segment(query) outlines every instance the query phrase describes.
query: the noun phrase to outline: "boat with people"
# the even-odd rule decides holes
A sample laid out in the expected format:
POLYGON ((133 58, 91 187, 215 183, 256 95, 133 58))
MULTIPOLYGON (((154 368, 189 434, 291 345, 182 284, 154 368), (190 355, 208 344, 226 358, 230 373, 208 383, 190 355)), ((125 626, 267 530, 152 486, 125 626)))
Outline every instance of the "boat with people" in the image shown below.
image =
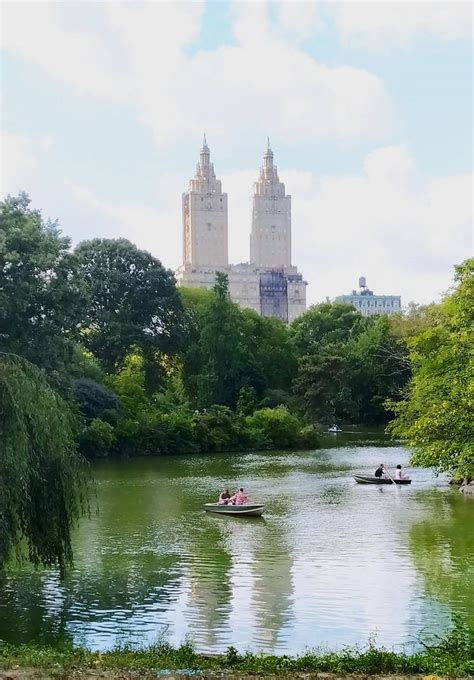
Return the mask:
POLYGON ((235 516, 246 516, 261 517, 264 511, 265 506, 261 504, 251 504, 249 503, 240 505, 224 504, 218 502, 214 503, 206 503, 204 506, 205 511, 219 514, 223 514, 235 516))
POLYGON ((329 427, 327 431, 331 433, 337 433, 342 432, 342 429, 340 428, 335 424, 334 424, 330 427, 329 427))
POLYGON ((392 479, 384 477, 367 476, 359 475, 352 475, 355 481, 360 484, 391 484, 396 483, 394 484, 404 485, 411 484, 411 479, 392 479))
POLYGON ((237 516, 252 516, 257 517, 262 515, 264 511, 264 505, 261 503, 250 503, 247 495, 241 486, 235 493, 231 494, 227 488, 222 491, 219 496, 218 502, 212 503, 206 503, 204 507, 207 512, 237 516))

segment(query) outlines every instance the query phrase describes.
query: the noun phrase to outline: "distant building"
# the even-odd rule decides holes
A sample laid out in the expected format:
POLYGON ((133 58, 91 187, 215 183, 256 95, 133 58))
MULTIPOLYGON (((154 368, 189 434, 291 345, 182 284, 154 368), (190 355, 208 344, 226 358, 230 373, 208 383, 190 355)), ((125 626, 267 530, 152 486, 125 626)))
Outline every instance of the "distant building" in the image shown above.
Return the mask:
POLYGON ((291 264, 291 196, 285 194, 285 184, 280 182, 276 167, 273 163, 273 153, 268 143, 259 177, 254 187, 251 233, 250 238, 250 263, 228 264, 228 227, 227 194, 222 192, 221 182, 215 178, 214 165, 210 161, 210 151, 205 137, 194 179, 190 179, 189 190, 182 196, 183 218, 183 264, 176 272, 178 283, 183 286, 212 288, 217 271, 228 274, 231 299, 243 307, 252 309, 262 316, 275 316, 289 323, 306 310, 306 283, 296 267, 291 264))
POLYGON ((397 295, 376 295, 367 287, 365 277, 359 277, 359 291, 353 290, 351 294, 347 295, 341 295, 335 298, 335 302, 344 302, 350 304, 363 316, 386 315, 393 315, 401 312, 401 296, 397 295))

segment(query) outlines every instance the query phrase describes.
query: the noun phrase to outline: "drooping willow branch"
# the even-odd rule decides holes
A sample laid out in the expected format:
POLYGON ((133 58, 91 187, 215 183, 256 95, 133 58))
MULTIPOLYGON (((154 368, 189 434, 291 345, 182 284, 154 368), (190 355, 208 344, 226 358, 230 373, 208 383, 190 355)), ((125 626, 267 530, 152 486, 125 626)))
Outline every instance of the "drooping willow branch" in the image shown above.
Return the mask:
POLYGON ((31 563, 59 567, 61 574, 72 563, 71 528, 87 508, 88 473, 84 462, 77 452, 75 444, 75 419, 67 403, 51 389, 42 371, 24 359, 15 355, 0 353, 0 570, 14 553, 24 554, 25 549, 31 563))

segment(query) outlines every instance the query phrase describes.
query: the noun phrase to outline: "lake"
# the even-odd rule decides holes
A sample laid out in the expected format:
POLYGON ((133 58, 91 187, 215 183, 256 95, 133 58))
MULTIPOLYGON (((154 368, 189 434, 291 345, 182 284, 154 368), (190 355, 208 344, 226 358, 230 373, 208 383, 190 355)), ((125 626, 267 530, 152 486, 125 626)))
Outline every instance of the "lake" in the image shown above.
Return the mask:
POLYGON ((381 434, 327 435, 323 449, 304 452, 193 455, 94 463, 98 511, 82 521, 74 536, 75 568, 62 583, 55 571, 18 567, 0 583, 0 637, 9 641, 39 641, 52 643, 66 639, 101 650, 119 643, 145 644, 164 636, 175 645, 190 637, 199 651, 218 652, 229 647, 293 654, 318 645, 339 646, 366 643, 369 638, 398 651, 422 634, 447 632, 453 612, 462 613, 474 628, 474 501, 448 487, 444 478, 435 478, 429 470, 409 470, 414 483, 405 487, 357 485, 352 478, 353 473, 371 474, 381 461, 392 470, 397 463, 407 464, 410 452, 400 446, 389 446, 381 434), (204 514, 203 503, 214 500, 223 486, 244 486, 252 499, 266 502, 264 518, 235 518, 204 514))

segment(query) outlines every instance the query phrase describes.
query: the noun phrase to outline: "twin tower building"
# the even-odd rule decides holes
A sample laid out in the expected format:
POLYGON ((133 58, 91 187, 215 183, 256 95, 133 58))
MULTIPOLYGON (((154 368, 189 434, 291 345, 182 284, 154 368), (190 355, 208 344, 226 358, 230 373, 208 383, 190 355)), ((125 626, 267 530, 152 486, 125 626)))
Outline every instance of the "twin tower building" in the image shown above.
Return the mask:
POLYGON ((258 181, 254 185, 252 220, 250 239, 250 262, 232 265, 228 261, 228 213, 227 194, 222 192, 221 181, 216 178, 214 167, 210 160, 210 152, 205 136, 194 178, 190 180, 188 192, 182 196, 183 226, 183 264, 176 272, 178 283, 183 286, 212 288, 218 271, 228 274, 230 295, 233 301, 244 307, 253 309, 262 316, 275 316, 288 323, 306 310, 306 283, 296 267, 291 264, 291 196, 285 194, 285 184, 280 182, 269 142, 265 153, 258 181))

